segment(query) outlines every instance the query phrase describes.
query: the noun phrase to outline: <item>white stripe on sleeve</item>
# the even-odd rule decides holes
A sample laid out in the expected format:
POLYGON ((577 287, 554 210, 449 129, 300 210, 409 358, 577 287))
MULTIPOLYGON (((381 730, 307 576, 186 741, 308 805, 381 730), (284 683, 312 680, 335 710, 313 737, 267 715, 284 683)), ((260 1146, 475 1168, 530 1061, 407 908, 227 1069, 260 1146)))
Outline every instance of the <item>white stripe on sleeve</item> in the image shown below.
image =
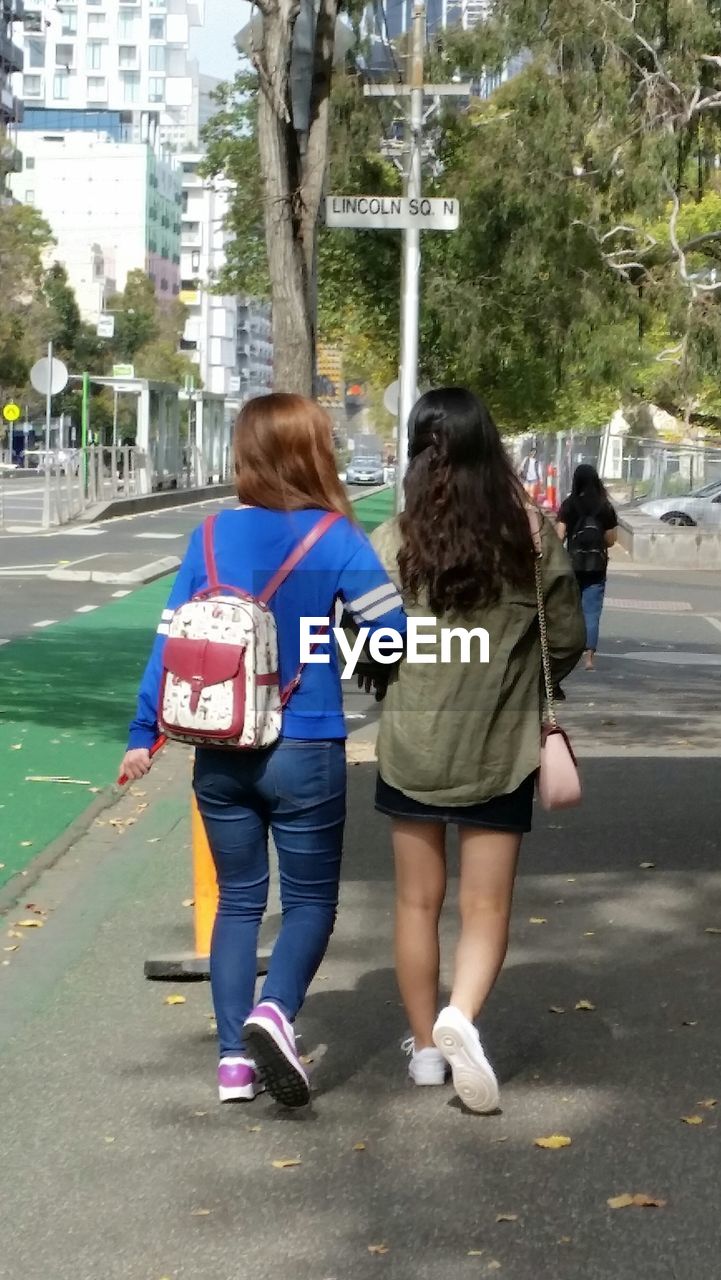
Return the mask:
POLYGON ((398 595, 392 582, 388 581, 348 603, 348 608, 351 613, 370 617, 366 610, 391 596, 398 595))
POLYGON ((394 589, 391 595, 385 598, 369 608, 365 608, 362 613, 354 615, 357 620, 371 622, 393 610, 402 609, 403 603, 401 597, 394 589))

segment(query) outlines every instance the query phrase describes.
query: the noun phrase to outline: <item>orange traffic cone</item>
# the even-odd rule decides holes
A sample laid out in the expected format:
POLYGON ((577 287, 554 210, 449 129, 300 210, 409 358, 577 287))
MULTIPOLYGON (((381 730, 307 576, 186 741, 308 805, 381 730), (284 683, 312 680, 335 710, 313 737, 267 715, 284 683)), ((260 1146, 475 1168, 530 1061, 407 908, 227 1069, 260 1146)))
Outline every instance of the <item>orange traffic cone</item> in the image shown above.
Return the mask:
POLYGON ((546 489, 543 504, 544 509, 548 510, 555 513, 558 509, 557 471, 555 465, 549 465, 547 473, 546 489))

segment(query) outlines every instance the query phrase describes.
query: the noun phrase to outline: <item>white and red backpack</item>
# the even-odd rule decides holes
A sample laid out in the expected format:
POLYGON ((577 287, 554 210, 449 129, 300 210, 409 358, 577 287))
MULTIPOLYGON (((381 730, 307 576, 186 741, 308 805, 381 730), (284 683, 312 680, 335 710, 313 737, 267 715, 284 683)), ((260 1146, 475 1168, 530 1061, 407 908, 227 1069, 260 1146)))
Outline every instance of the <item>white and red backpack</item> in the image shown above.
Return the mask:
POLYGON ((160 728, 167 737, 194 745, 248 749, 268 747, 277 741, 281 732, 283 709, 300 682, 302 667, 283 690, 280 686, 276 621, 268 603, 288 576, 341 515, 329 512, 300 541, 258 597, 219 583, 214 548, 215 515, 205 522, 202 533, 208 587, 173 612, 164 649, 158 716, 160 728))

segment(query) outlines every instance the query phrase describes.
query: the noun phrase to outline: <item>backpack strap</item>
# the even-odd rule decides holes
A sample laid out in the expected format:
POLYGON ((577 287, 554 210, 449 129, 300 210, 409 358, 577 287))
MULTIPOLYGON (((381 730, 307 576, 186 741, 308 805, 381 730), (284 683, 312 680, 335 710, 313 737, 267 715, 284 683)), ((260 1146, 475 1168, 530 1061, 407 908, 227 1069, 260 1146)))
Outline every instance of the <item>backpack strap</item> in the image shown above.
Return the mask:
POLYGON ((217 514, 208 517, 203 526, 203 546, 206 576, 208 583, 208 591, 213 592, 219 588, 219 583, 214 546, 214 532, 217 519, 217 514))
POLYGON ((269 601, 301 561, 324 535, 332 525, 342 518, 339 512, 329 512, 319 520, 296 546, 276 572, 264 589, 257 598, 261 603, 267 605, 269 601))

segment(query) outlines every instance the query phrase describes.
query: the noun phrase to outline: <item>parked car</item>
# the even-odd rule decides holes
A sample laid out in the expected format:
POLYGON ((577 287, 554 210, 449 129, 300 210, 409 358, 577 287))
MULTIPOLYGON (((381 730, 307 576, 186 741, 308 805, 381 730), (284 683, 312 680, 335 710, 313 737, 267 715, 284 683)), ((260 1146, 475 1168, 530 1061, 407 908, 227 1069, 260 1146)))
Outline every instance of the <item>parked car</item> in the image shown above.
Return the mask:
POLYGON ((642 513, 659 519, 665 523, 678 526, 692 526, 721 527, 721 478, 685 495, 643 501, 637 508, 642 513))
POLYGON ((374 484, 384 484, 384 467, 382 457, 378 456, 353 457, 346 468, 346 483, 355 485, 374 484))

